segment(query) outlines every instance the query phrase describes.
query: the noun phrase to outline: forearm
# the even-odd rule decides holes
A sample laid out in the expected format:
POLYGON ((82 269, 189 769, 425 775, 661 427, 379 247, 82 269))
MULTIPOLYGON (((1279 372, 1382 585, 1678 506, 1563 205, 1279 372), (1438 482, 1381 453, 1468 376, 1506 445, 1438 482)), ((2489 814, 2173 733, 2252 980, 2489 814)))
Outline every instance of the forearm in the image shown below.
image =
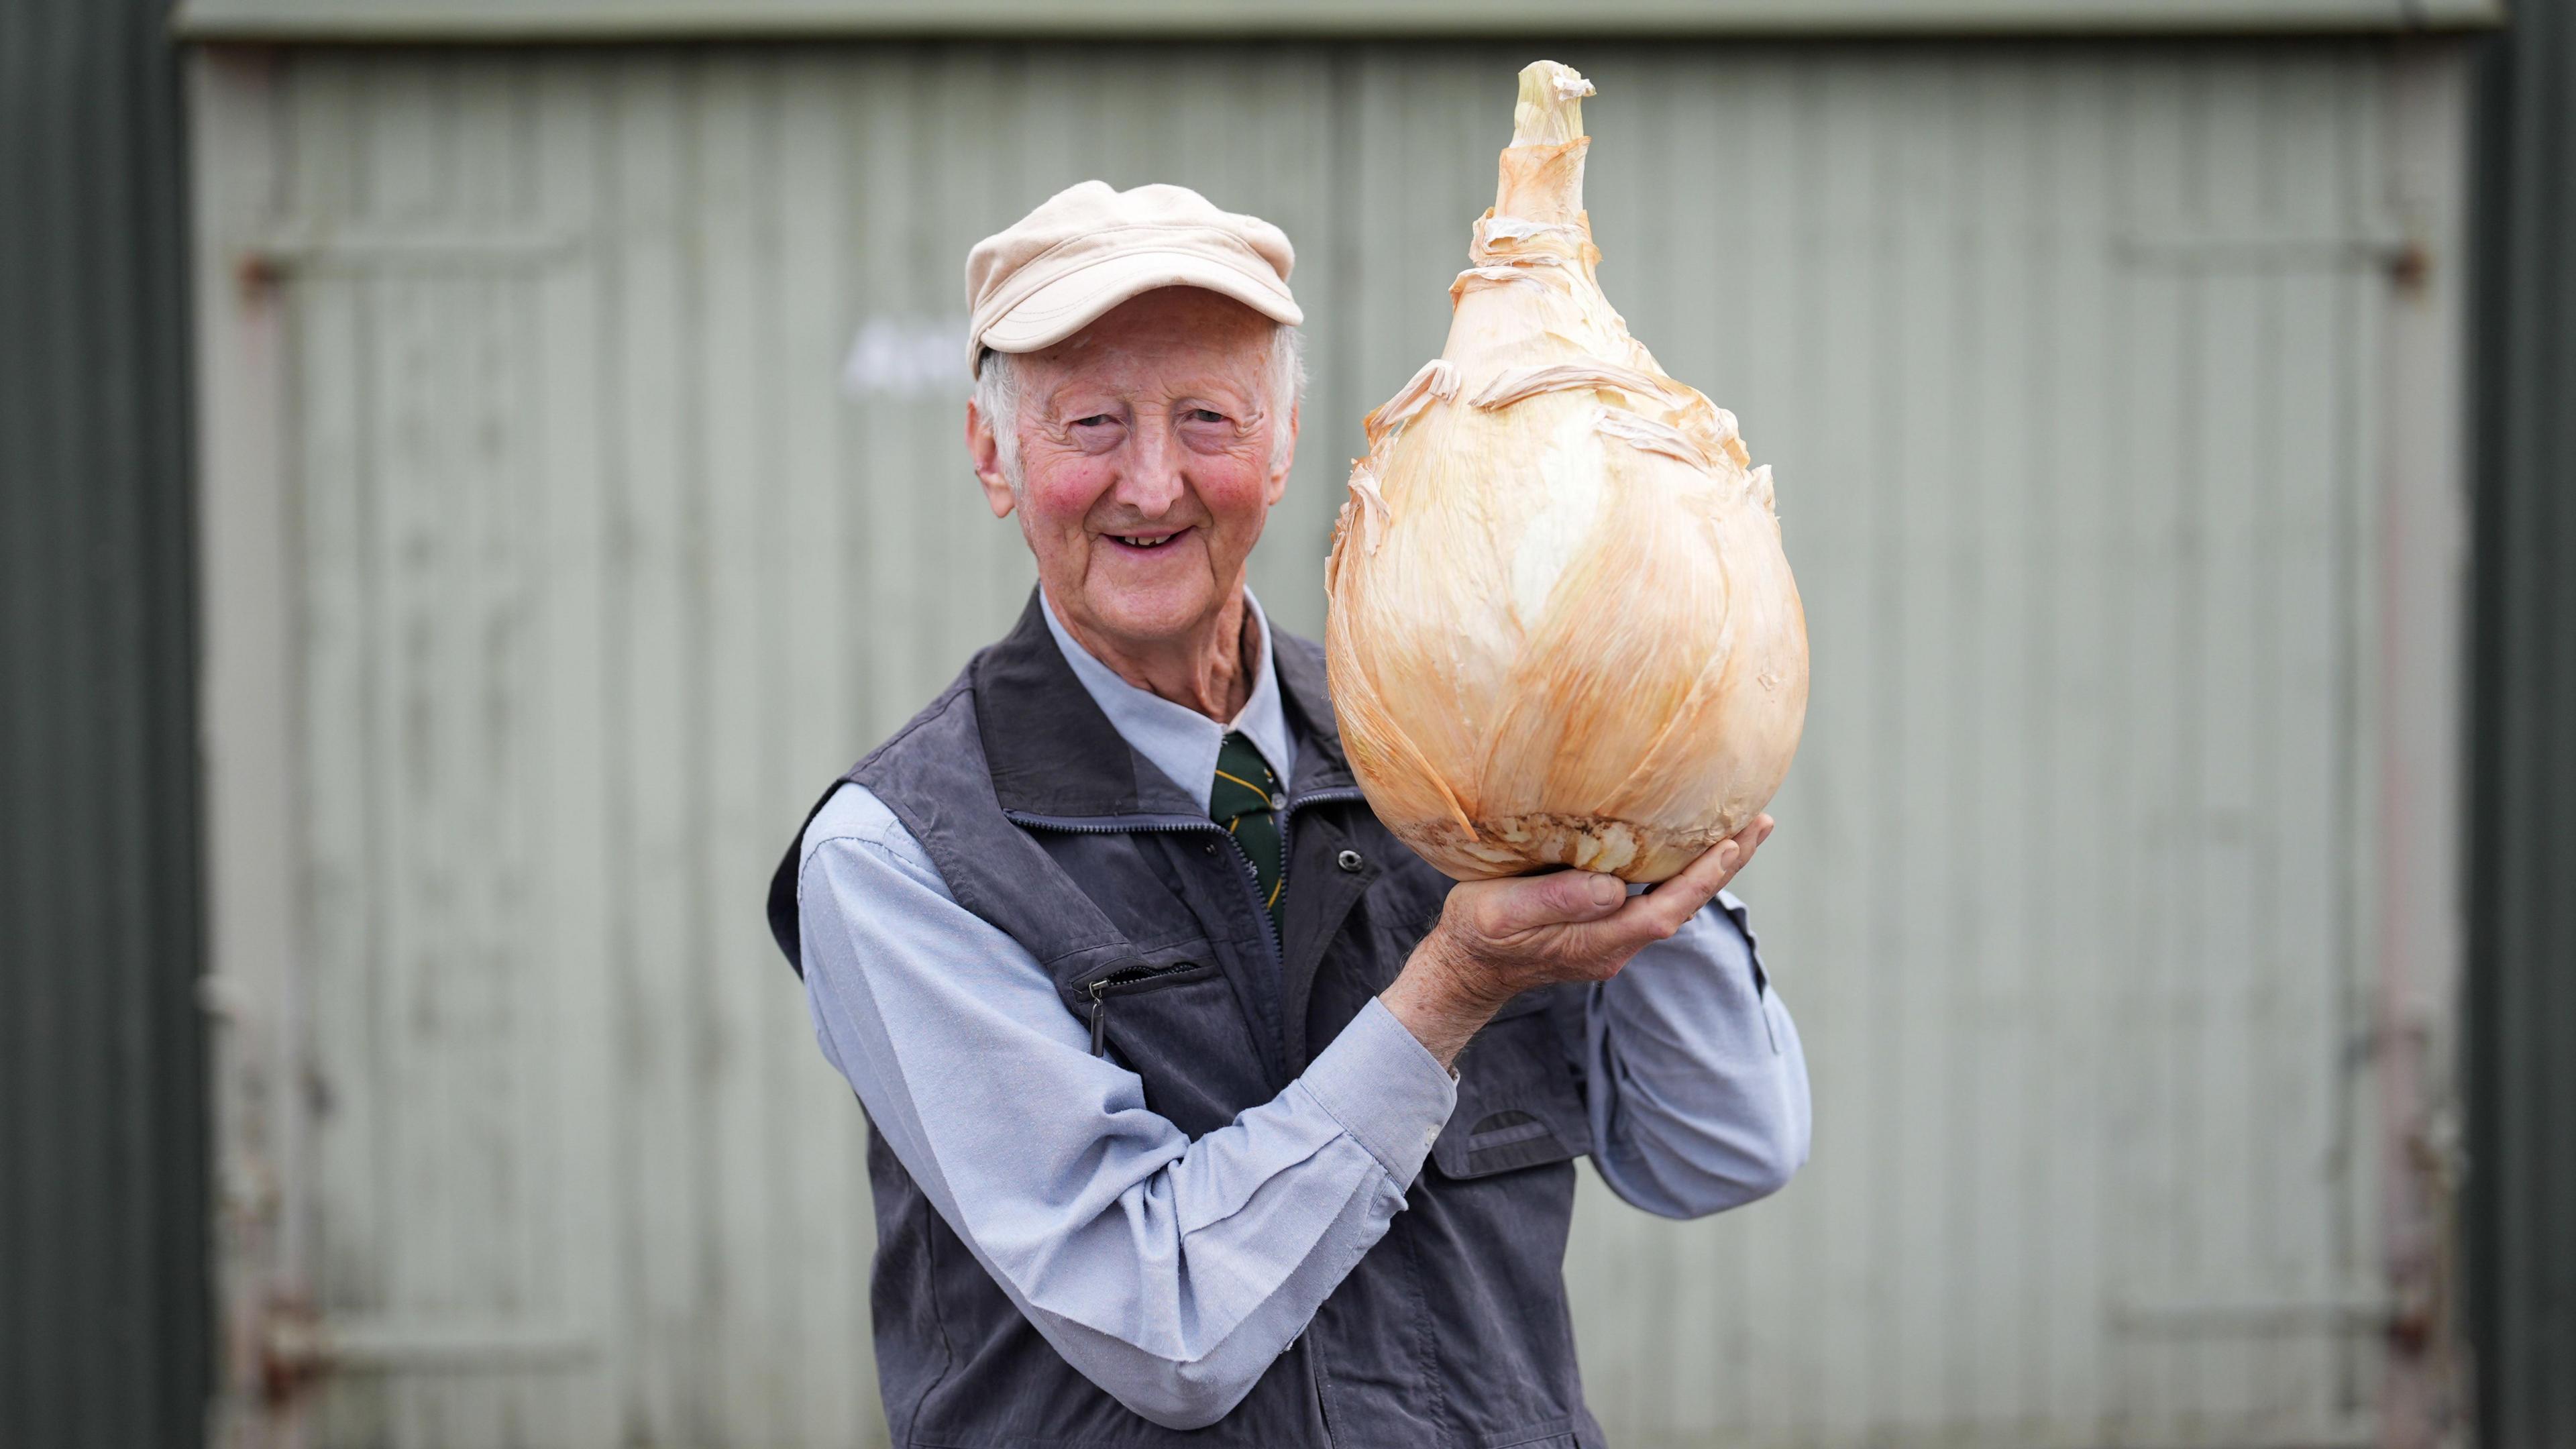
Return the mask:
POLYGON ((916 1183, 1000 1287, 1077 1369, 1137 1412, 1174 1427, 1211 1421, 1239 1399, 1388 1225, 1454 1101, 1454 1084, 1385 1010, 1365 1009, 1281 1096, 1194 1140, 1148 1108, 1136 1074, 1091 1053, 1088 1031, 1064 1008, 1052 980, 1005 936, 953 904, 909 839, 863 817, 877 835, 825 845, 806 866, 802 893, 808 994, 819 1039, 916 1183))
POLYGON ((1445 1069, 1502 1006, 1524 990, 1571 980, 1596 980, 1613 973, 1643 943, 1669 933, 1689 908, 1631 902, 1619 881, 1603 873, 1565 872, 1510 880, 1475 882, 1453 889, 1436 924, 1417 945, 1400 974, 1379 998, 1445 1069))
POLYGON ((1294 1341, 1321 1304, 1383 1236, 1392 1215, 1403 1207, 1404 1190, 1381 1176, 1375 1188, 1354 1194, 1276 1289, 1226 1333, 1212 1337, 1190 1358, 1145 1349, 1127 1337, 1100 1331, 1080 1321, 1022 1302, 1022 1311, 1071 1366, 1132 1411, 1168 1429, 1196 1429, 1216 1422, 1235 1407, 1294 1341))
POLYGON ((1811 1119, 1803 1052, 1787 1009, 1764 983, 1751 937, 1734 914, 1742 907, 1730 901, 1707 908, 1671 940, 1643 951, 1617 979, 1594 990, 1586 1080, 1597 1165, 1608 1185, 1636 1206, 1668 1217, 1693 1217, 1730 1208, 1776 1191, 1807 1158, 1811 1119))
MULTIPOLYGON (((1106 1129, 1078 1145, 1024 1124, 1007 1159, 959 1141, 953 1126, 925 1120, 923 1102, 909 1086, 862 1066, 851 1075, 890 1146, 993 1279, 1076 1369, 1136 1412, 1173 1428, 1212 1422, 1239 1401, 1404 1206, 1404 1195, 1452 1099, 1423 1093, 1421 1050, 1383 1011, 1355 1021, 1281 1096, 1191 1143, 1140 1107, 1111 1110, 1106 1129), (1414 1073, 1413 1102, 1388 1078, 1414 1073)), ((881 1061, 883 1048, 856 1054, 881 1061)))
POLYGON ((1414 1036, 1444 1070, 1450 1068, 1471 1039, 1509 999, 1509 992, 1444 930, 1436 928, 1419 943, 1395 981, 1378 998, 1390 1013, 1414 1036))

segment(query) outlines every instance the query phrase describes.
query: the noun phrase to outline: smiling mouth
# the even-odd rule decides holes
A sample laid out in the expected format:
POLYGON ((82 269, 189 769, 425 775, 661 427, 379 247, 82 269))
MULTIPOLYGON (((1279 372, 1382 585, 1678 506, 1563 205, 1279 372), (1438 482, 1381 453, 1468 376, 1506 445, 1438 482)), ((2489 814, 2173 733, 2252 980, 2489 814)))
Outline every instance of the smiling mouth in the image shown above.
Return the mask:
POLYGON ((1167 545, 1188 530, 1162 534, 1144 534, 1106 535, 1116 542, 1128 547, 1143 550, 1155 549, 1167 545))

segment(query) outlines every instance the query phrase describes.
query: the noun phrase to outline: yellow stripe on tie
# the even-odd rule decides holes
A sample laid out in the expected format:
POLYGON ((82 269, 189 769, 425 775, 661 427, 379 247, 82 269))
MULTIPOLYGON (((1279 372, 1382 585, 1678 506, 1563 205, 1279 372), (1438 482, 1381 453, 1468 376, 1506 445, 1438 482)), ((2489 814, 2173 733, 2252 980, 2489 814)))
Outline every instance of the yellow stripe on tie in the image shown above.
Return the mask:
POLYGON ((1220 768, 1215 771, 1219 778, 1231 781, 1262 796, 1266 806, 1269 792, 1262 787, 1233 775, 1220 768))
POLYGON ((1284 870, 1275 884, 1269 898, 1265 902, 1265 909, 1275 905, 1280 891, 1284 884, 1284 870))

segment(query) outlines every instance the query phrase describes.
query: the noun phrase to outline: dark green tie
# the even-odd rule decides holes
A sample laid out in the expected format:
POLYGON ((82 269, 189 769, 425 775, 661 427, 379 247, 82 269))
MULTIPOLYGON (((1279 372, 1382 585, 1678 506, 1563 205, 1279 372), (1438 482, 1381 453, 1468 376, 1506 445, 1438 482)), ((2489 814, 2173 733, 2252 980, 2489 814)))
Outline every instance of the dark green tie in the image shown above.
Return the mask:
POLYGON ((1275 776, 1255 745, 1242 732, 1229 732, 1222 743, 1209 805, 1212 819, 1225 826, 1254 869, 1262 899, 1276 928, 1282 922, 1283 873, 1278 808, 1284 802, 1275 776))

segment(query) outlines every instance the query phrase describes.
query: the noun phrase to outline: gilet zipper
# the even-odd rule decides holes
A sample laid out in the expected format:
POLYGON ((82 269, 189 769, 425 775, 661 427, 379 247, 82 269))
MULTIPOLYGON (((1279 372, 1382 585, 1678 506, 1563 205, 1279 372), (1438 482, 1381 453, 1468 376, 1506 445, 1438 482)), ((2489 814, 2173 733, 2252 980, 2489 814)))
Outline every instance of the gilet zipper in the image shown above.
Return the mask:
MULTIPOLYGON (((1242 868, 1238 873, 1255 913, 1264 922, 1275 969, 1284 973, 1284 944, 1278 927, 1260 893, 1257 870, 1232 834, 1209 819, 1162 815, 1073 819, 1006 810, 1006 817, 1022 827, 1084 834, 1186 833, 1205 832, 1224 839, 1242 868)), ((1139 981, 1183 968, 1130 968, 1091 983, 1086 992, 1090 1000, 1094 1055, 1105 1052, 1105 993, 1110 983, 1125 984, 1130 971, 1145 971, 1132 979, 1139 981)), ((1355 788, 1341 788, 1291 797, 1280 814, 1282 881, 1289 860, 1293 817, 1300 809, 1315 804, 1362 800, 1365 796, 1355 788)))
MULTIPOLYGON (((1243 868, 1239 875, 1257 915, 1269 923, 1268 905, 1261 898, 1256 870, 1233 836, 1210 819, 1164 815, 1084 818, 1078 819, 1006 810, 1006 817, 1022 827, 1082 834, 1189 833, 1202 832, 1224 838, 1243 868)), ((1363 800, 1363 794, 1355 788, 1340 788, 1291 797, 1280 815, 1283 878, 1291 853, 1293 819, 1298 811, 1310 805, 1363 800)), ((1275 965, 1284 963, 1284 947, 1274 921, 1268 932, 1275 965)))
POLYGON ((1114 990, 1144 984, 1161 978, 1199 969, 1200 962, 1181 962, 1165 967, 1128 967, 1091 981, 1085 989, 1090 1003, 1091 1049, 1094 1056, 1106 1056, 1105 1000, 1114 990))

